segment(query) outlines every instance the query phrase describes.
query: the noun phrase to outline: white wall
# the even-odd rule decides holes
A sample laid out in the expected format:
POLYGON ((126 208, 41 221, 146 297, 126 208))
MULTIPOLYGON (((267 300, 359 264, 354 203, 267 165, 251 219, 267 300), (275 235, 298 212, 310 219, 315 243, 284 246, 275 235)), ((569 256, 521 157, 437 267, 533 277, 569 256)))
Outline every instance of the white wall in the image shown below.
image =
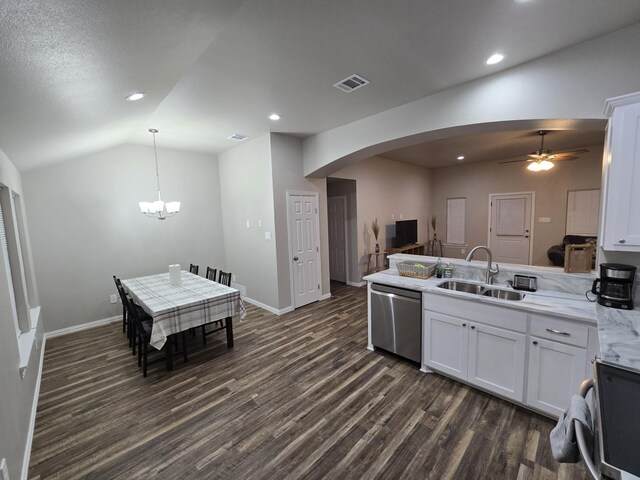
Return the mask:
POLYGON ((430 197, 431 199, 430 171, 425 168, 389 160, 379 157, 373 157, 341 169, 332 174, 333 178, 352 179, 356 181, 358 236, 358 271, 361 276, 367 271, 368 254, 375 250, 375 241, 371 228, 372 223, 376 217, 380 226, 380 232, 378 240, 381 250, 391 246, 391 238, 389 238, 385 227, 395 225, 395 220, 406 219, 418 219, 418 243, 425 243, 428 239, 428 228, 431 212, 430 197))
POLYGON ((161 221, 140 215, 137 201, 153 201, 156 195, 153 147, 126 145, 84 157, 26 173, 23 178, 27 209, 31 222, 31 238, 42 309, 47 319, 47 332, 122 314, 120 304, 109 304, 109 295, 116 292, 112 275, 124 278, 166 272, 169 264, 178 263, 188 269, 189 263, 199 264, 201 269, 208 265, 224 267, 224 250, 217 162, 215 156, 158 148, 161 187, 164 200, 178 200, 182 202, 181 211, 177 216, 161 221))
MULTIPOLYGON (((640 23, 568 48, 520 66, 422 98, 418 100, 307 138, 304 142, 304 175, 326 176, 352 162, 378 154, 391 149, 425 140, 423 132, 432 132, 433 136, 442 135, 441 129, 485 123, 526 119, 583 119, 604 118, 603 110, 605 99, 640 90, 640 65, 637 48, 640 43, 640 23), (412 134, 421 138, 411 139, 412 134)), ((566 121, 563 128, 575 128, 575 124, 566 121)))
POLYGON ((246 287, 246 294, 249 298, 276 309, 279 308, 278 271, 276 246, 270 134, 246 141, 237 146, 220 154, 219 159, 221 201, 227 270, 236 276, 235 282, 246 287), (265 232, 272 232, 272 240, 265 240, 265 232), (250 226, 246 227, 247 220, 250 226))
MULTIPOLYGON (((4 273, 0 278, 0 433, 0 458, 7 458, 10 478, 20 479, 29 431, 36 386, 40 373, 40 350, 32 351, 26 371, 24 379, 19 376, 20 358, 15 327, 11 315, 8 285, 4 273)), ((23 196, 23 192, 20 173, 0 149, 0 183, 23 196)), ((43 329, 41 321, 36 330, 36 345, 42 345, 43 329)))
POLYGON ((326 183, 325 179, 304 178, 302 172, 302 139, 280 134, 271 134, 271 154, 277 250, 279 304, 280 309, 292 306, 291 289, 290 284, 291 278, 290 274, 291 262, 289 252, 289 247, 287 215, 286 192, 311 192, 319 194, 320 251, 321 257, 321 288, 322 294, 328 294, 330 290, 329 269, 327 206, 326 183))

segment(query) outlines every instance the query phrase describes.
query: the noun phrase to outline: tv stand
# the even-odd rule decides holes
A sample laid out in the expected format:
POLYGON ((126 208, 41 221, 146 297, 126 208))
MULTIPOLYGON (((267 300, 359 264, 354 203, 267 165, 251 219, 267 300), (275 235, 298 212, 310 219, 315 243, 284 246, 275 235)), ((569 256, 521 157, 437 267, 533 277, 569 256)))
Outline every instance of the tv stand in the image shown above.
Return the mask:
POLYGON ((390 255, 400 253, 419 255, 425 255, 425 245, 418 243, 414 243, 400 247, 392 248, 388 248, 387 254, 390 255))

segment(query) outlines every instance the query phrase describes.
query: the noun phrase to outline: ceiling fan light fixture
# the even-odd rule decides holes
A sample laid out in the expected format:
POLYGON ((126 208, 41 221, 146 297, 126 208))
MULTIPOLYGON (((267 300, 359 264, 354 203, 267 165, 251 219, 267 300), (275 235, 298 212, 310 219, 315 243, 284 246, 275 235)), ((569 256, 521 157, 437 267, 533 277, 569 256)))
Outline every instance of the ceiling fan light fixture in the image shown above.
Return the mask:
POLYGON ((549 170, 555 166, 555 164, 554 163, 547 160, 538 160, 540 161, 535 161, 530 163, 527 167, 528 170, 533 172, 537 172, 549 170))

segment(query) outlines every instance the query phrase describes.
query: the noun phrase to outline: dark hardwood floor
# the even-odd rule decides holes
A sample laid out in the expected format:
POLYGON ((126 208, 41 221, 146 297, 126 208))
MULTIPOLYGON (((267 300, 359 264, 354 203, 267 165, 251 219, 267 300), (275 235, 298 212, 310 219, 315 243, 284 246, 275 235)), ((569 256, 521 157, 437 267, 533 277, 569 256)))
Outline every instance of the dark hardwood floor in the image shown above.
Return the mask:
POLYGON ((190 339, 188 364, 176 354, 174 371, 165 372, 162 352, 152 352, 148 378, 143 378, 118 323, 48 340, 29 473, 30 478, 89 479, 344 479, 482 479, 586 479, 582 466, 556 464, 551 457, 548 438, 553 421, 436 374, 422 375, 416 365, 382 352, 367 351, 366 289, 333 284, 334 297, 279 317, 247 304, 246 320, 234 323, 235 347, 228 351, 224 335, 210 337, 203 348, 200 335, 190 339))

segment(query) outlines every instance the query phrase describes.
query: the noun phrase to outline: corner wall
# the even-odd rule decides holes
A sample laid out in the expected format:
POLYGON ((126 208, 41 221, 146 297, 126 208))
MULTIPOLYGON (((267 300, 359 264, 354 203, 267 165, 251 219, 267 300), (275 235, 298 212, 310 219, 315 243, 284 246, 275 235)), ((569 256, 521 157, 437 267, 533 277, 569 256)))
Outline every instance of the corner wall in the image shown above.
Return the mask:
POLYGON ((377 218, 380 228, 378 242, 382 251, 391 246, 391 238, 395 228, 395 220, 418 219, 418 243, 425 243, 428 239, 431 210, 431 174, 428 169, 379 157, 373 157, 334 172, 330 177, 355 180, 357 201, 358 277, 353 280, 359 282, 367 270, 368 254, 374 251, 376 243, 371 229, 372 222, 377 218))
POLYGON ((290 281, 291 261, 289 255, 289 247, 286 194, 287 191, 307 191, 319 194, 320 254, 321 260, 321 294, 330 294, 328 235, 327 204, 326 183, 325 179, 304 178, 302 162, 302 140, 291 136, 271 133, 271 154, 276 235, 279 302, 280 309, 292 306, 291 290, 290 281))
POLYGON ((150 201, 156 198, 155 172, 153 147, 125 145, 23 174, 26 207, 31 221, 31 238, 42 309, 47 319, 47 332, 75 326, 122 314, 120 303, 110 305, 109 296, 116 292, 112 277, 128 278, 168 271, 168 264, 178 263, 187 269, 189 263, 224 267, 224 252, 217 161, 215 156, 158 148, 159 169, 163 200, 181 200, 181 211, 177 216, 161 221, 143 216, 138 209, 138 201, 150 201))
POLYGON ((270 135, 267 134, 220 153, 219 160, 221 204, 224 236, 226 269, 236 276, 234 282, 246 287, 246 297, 278 310, 280 305, 277 255, 276 250, 276 227, 274 213, 274 194, 272 176, 271 145, 270 135), (271 240, 265 240, 265 232, 272 232, 271 240))

